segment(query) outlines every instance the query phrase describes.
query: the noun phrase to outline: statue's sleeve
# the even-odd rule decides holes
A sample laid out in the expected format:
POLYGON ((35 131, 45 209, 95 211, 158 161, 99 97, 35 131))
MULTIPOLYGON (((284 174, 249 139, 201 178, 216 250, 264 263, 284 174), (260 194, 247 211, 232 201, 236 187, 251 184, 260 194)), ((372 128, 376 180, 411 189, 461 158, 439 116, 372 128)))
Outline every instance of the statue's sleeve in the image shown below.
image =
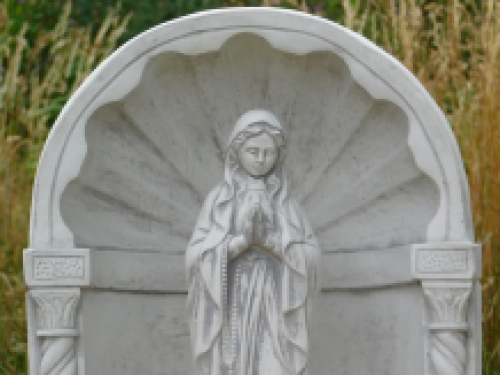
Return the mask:
POLYGON ((284 265, 282 275, 282 302, 284 326, 283 331, 293 348, 296 372, 300 373, 306 367, 308 348, 308 331, 310 327, 311 311, 311 304, 317 293, 319 287, 318 274, 320 250, 313 232, 303 212, 295 201, 290 200, 286 209, 286 220, 282 219, 282 240, 284 265))
POLYGON ((227 246, 228 242, 223 233, 212 221, 212 212, 217 196, 217 188, 207 198, 200 213, 192 238, 187 249, 186 260, 188 291, 188 308, 190 316, 190 324, 193 349, 196 358, 210 351, 214 341, 222 327, 223 305, 223 291, 226 285, 227 273, 227 246))

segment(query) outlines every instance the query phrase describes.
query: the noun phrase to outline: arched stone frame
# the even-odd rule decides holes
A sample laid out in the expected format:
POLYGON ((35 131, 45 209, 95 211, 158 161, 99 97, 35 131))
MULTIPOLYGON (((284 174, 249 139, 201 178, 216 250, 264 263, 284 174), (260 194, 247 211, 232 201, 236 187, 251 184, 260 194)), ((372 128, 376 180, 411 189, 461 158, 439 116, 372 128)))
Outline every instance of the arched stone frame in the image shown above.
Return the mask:
MULTIPOLYGON (((79 298, 79 287, 97 286, 95 274, 92 270, 92 249, 76 249, 73 234, 63 219, 60 209, 60 199, 68 184, 78 176, 87 152, 85 132, 88 119, 99 107, 123 98, 137 86, 146 65, 153 57, 171 51, 187 55, 198 55, 220 49, 231 37, 245 32, 263 38, 275 49, 302 56, 317 51, 328 51, 341 58, 348 67, 353 79, 375 99, 391 102, 404 111, 409 123, 409 135, 407 141, 419 169, 429 176, 439 189, 439 205, 436 214, 428 226, 425 244, 412 246, 404 260, 408 269, 395 276, 401 282, 424 280, 423 285, 431 314, 436 312, 431 302, 437 298, 433 291, 444 289, 465 293, 464 320, 468 318, 470 327, 460 322, 439 322, 435 318, 423 317, 424 324, 430 321, 438 324, 431 327, 427 341, 429 358, 433 357, 433 331, 474 329, 474 337, 480 336, 480 292, 478 282, 480 262, 473 235, 468 186, 458 148, 447 120, 436 104, 415 77, 396 60, 359 35, 320 18, 295 12, 275 9, 249 8, 219 10, 192 15, 151 29, 123 46, 95 70, 68 102, 50 133, 40 161, 33 196, 30 237, 30 249, 25 256, 26 279, 29 287, 41 288, 38 294, 68 291, 71 286, 79 298), (456 263, 456 267, 450 271, 429 264, 436 258, 456 263), (473 290, 471 298, 476 309, 466 312, 470 293, 462 292, 465 287, 473 290), (43 266, 60 270, 43 275, 43 266), (410 254, 413 262, 410 268, 410 254)), ((75 336, 75 331, 55 331, 47 333, 41 323, 36 324, 34 302, 28 298, 32 373, 38 373, 40 357, 35 331, 43 338, 46 333, 56 337, 75 336)), ((469 341, 466 360, 468 375, 480 373, 480 351, 476 339, 469 341)), ((84 374, 84 354, 75 343, 75 361, 79 352, 80 372, 84 374)), ((79 319, 72 319, 72 328, 66 324, 56 329, 74 329, 79 319)), ((39 307, 48 298, 35 298, 39 307)), ((347 262, 356 262, 362 260, 354 255, 347 262)), ((76 318, 79 314, 76 305, 71 305, 76 318)), ((347 287, 356 281, 349 281, 347 287)))

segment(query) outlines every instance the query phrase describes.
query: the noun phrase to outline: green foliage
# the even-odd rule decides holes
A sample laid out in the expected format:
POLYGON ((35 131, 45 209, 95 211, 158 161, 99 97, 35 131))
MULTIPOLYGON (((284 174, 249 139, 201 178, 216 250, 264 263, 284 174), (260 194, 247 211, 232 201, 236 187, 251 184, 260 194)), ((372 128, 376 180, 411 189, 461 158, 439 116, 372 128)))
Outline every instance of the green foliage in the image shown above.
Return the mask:
MULTIPOLYGON (((109 12, 118 12, 122 17, 128 14, 133 14, 126 30, 119 40, 120 44, 148 29, 161 23, 181 16, 200 11, 226 6, 228 2, 223 0, 153 0, 149 1, 123 0, 119 2, 112 0, 91 1, 87 0, 73 0, 70 22, 73 26, 83 28, 93 28, 94 33, 99 24, 95 20, 103 20, 109 12)), ((32 38, 41 29, 51 28, 57 21, 66 0, 27 0, 23 1, 15 0, 7 0, 9 13, 12 18, 10 28, 10 34, 18 33, 24 23, 29 24, 28 38, 32 38)), ((241 5, 260 5, 258 0, 245 0, 241 5)))
MULTIPOLYGON (((128 28, 120 40, 123 42, 156 25, 174 18, 201 10, 210 9, 222 6, 222 0, 161 0, 151 1, 121 0, 121 6, 122 12, 126 14, 131 13, 133 15, 128 28)), ((115 6, 115 0, 102 0, 96 4, 87 0, 74 0, 74 11, 72 16, 78 25, 86 25, 97 19, 102 19, 109 9, 115 6)))
POLYGON ((3 0, 3 6, 6 10, 9 17, 7 26, 9 35, 17 35, 25 25, 27 28, 27 36, 30 40, 34 38, 41 29, 50 29, 56 24, 62 10, 64 3, 50 0, 27 1, 11 0, 3 0))
POLYGON ((120 6, 113 0, 72 0, 72 8, 63 0, 0 0, 0 191, 0 374, 26 374, 26 329, 22 272, 22 250, 26 247, 32 184, 38 158, 49 129, 72 92, 77 89, 83 80, 117 45, 158 24, 193 12, 225 6, 276 6, 309 12, 331 19, 366 36, 404 63, 419 79, 446 113, 461 147, 469 180, 477 239, 484 245, 483 288, 483 366, 485 375, 500 375, 500 203, 500 112, 497 107, 500 96, 500 3, 496 0, 164 0, 122 0, 120 6))
POLYGON ((363 34, 404 63, 428 90, 446 114, 460 146, 468 176, 476 237, 483 245, 483 363, 484 375, 500 374, 500 207, 498 203, 500 195, 500 112, 497 107, 500 96, 500 3, 495 0, 446 0, 438 1, 416 0, 362 0, 350 1, 344 0, 344 22, 347 27, 363 34))
POLYGON ((26 329, 24 299, 25 289, 22 274, 22 250, 27 247, 27 239, 32 185, 38 159, 50 127, 71 94, 100 61, 112 52, 125 29, 128 17, 121 18, 109 13, 95 28, 95 33, 88 28, 70 26, 69 16, 71 9, 69 3, 56 11, 48 1, 26 3, 0 0, 0 45, 0 182, 0 374, 26 374, 26 329), (40 15, 30 15, 30 11, 39 6, 47 6, 48 10, 40 15), (34 20, 32 24, 23 23, 24 18, 34 20), (55 20, 50 24, 43 23, 49 19, 55 20))

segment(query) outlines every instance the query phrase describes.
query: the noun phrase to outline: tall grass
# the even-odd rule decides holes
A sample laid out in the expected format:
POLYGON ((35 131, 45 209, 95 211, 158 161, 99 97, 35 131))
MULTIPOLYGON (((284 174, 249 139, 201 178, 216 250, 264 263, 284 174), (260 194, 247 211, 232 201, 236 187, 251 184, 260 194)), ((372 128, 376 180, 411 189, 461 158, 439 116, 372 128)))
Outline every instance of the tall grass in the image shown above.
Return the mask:
MULTIPOLYGON (((445 112, 459 142, 469 180, 477 241, 483 243, 484 254, 483 275, 483 375, 500 375, 500 113, 500 47, 500 3, 496 0, 287 0, 262 0, 262 5, 291 7, 329 17, 366 36, 404 63, 420 80, 445 112)), ((39 30, 34 39, 27 37, 27 25, 10 35, 6 0, 0 0, 0 124, 2 131, 0 138, 0 374, 26 374, 26 340, 24 310, 24 288, 22 280, 22 250, 26 248, 32 183, 38 157, 50 126, 69 96, 97 64, 112 51, 129 20, 110 13, 93 32, 90 28, 72 27, 69 20, 70 6, 65 7, 56 25, 46 31, 39 30)), ((246 0, 227 0, 228 5, 245 4, 246 0)))
POLYGON ((365 35, 397 58, 417 76, 446 114, 460 146, 470 186, 474 222, 477 241, 483 243, 483 373, 487 375, 500 374, 500 60, 500 2, 496 0, 452 0, 437 2, 418 0, 374 0, 356 1, 342 0, 345 13, 344 21, 346 26, 365 35))
POLYGON ((32 184, 38 158, 51 124, 71 94, 99 62, 113 51, 117 41, 124 31, 129 17, 121 18, 111 12, 102 22, 95 34, 89 29, 70 27, 70 3, 66 4, 57 23, 46 31, 40 30, 33 40, 27 38, 28 25, 24 25, 16 34, 10 35, 8 26, 10 21, 5 0, 0 2, 0 130, 0 236, 0 374, 26 374, 26 327, 24 307, 24 297, 25 289, 22 276, 22 252, 27 243, 32 184))
POLYGON ((437 102, 448 118, 460 147, 469 182, 476 238, 483 246, 483 375, 500 375, 500 1, 494 0, 315 0, 262 0, 264 6, 286 5, 301 10, 331 18, 368 38, 397 58, 417 77, 437 102))

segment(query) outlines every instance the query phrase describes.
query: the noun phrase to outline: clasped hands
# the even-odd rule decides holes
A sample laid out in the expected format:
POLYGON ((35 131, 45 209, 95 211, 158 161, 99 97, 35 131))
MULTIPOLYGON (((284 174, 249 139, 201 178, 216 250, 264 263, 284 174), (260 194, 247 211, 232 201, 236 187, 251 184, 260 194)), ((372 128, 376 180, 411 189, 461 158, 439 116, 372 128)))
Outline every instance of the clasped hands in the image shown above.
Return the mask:
POLYGON ((263 211, 260 205, 255 205, 250 208, 245 216, 242 234, 232 238, 229 243, 229 256, 231 259, 236 257, 250 247, 257 247, 263 250, 267 251, 276 256, 278 256, 277 251, 276 240, 267 232, 265 216, 263 211))

